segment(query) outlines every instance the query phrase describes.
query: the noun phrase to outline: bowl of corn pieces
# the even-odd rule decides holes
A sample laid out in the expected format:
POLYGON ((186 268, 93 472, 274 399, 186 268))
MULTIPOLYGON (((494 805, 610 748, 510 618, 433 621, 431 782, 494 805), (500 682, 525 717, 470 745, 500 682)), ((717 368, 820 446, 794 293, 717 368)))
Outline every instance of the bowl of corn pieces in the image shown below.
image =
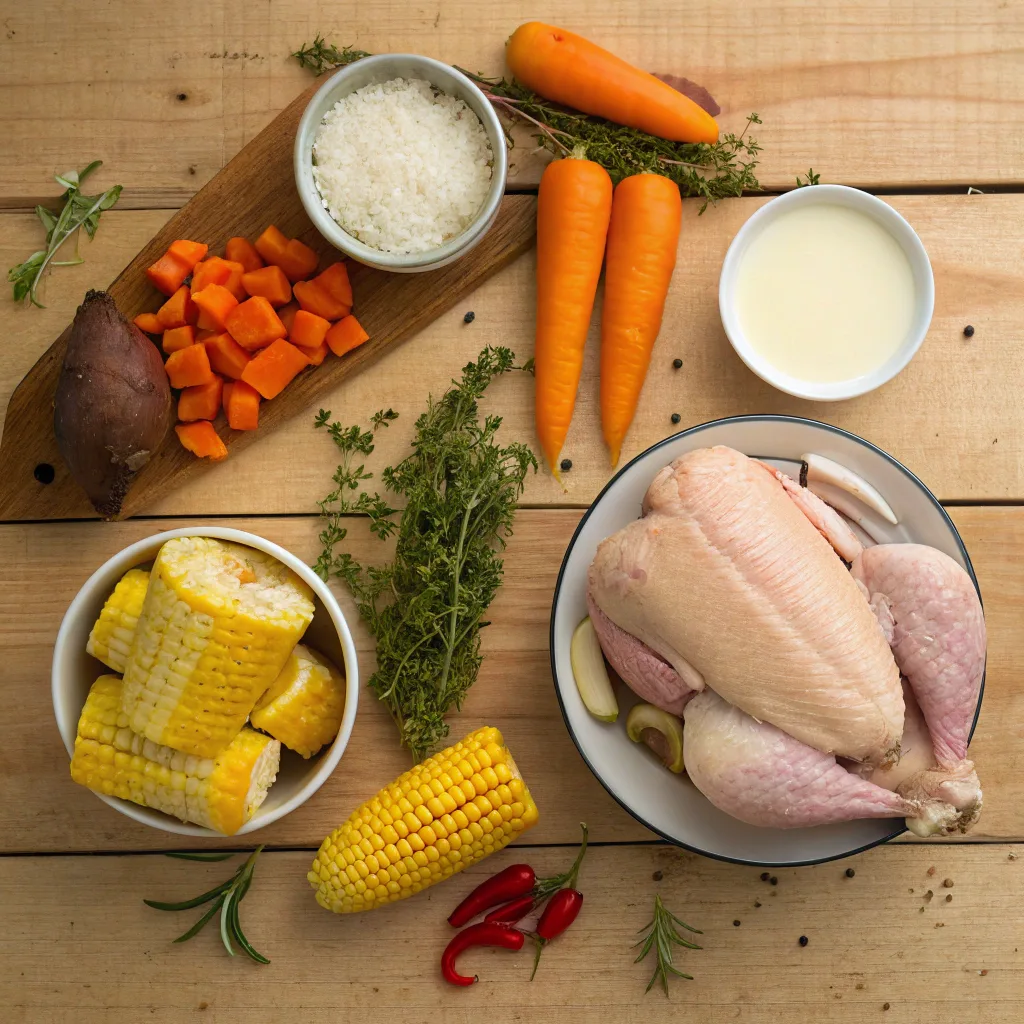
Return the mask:
POLYGON ((71 760, 71 778, 132 819, 171 833, 206 837, 250 833, 282 818, 310 798, 337 767, 351 734, 359 694, 356 650, 345 617, 327 585, 302 560, 263 538, 230 528, 205 527, 162 532, 129 546, 103 564, 82 587, 65 614, 54 649, 52 691, 56 721, 71 760))

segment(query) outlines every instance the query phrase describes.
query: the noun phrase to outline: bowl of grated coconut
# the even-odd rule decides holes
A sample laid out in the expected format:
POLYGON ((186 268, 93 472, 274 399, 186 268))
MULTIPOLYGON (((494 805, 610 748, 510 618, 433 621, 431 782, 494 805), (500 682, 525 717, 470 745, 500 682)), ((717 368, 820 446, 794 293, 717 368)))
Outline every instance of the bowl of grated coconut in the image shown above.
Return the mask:
POLYGON ((339 70, 313 96, 300 121, 293 153, 296 183, 303 206, 315 226, 332 245, 359 262, 385 270, 401 272, 427 271, 450 263, 477 244, 495 220, 503 196, 507 171, 506 140, 498 117, 482 92, 469 78, 442 62, 411 54, 383 54, 362 59, 339 70))

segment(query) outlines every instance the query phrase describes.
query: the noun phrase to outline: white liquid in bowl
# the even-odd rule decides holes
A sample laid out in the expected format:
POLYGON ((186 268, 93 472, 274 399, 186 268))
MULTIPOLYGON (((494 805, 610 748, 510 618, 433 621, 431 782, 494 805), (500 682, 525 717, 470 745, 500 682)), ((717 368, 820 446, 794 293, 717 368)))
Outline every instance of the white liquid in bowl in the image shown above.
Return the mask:
POLYGON ((916 296, 912 267, 901 245, 879 222, 858 210, 829 202, 795 208, 779 215, 754 238, 740 260, 736 280, 736 309, 744 334, 754 351, 778 370, 798 380, 819 383, 850 381, 879 369, 902 347, 913 325, 916 296))

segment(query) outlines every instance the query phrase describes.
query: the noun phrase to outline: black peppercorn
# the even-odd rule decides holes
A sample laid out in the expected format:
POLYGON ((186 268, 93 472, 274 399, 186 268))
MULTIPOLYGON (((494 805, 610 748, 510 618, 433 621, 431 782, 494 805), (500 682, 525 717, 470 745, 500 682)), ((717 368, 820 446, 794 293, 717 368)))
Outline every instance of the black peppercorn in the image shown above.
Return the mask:
POLYGON ((769 881, 772 886, 776 886, 778 883, 778 878, 775 876, 771 876, 769 880, 769 881))
POLYGON ((51 464, 45 463, 40 463, 34 468, 33 475, 37 482, 46 485, 52 483, 55 478, 55 469, 51 464))
POLYGON ((652 875, 652 879, 657 882, 662 880, 664 876, 662 870, 655 870, 652 875))
POLYGON ((761 881, 768 881, 770 876, 767 871, 761 873, 760 877, 761 881))
POLYGON ((681 415, 677 413, 672 413, 670 419, 673 424, 678 424, 681 420, 681 415))
POLYGON ((803 947, 807 946, 809 941, 808 937, 804 935, 799 937, 799 946, 803 947))
POLYGON ((733 926, 738 928, 741 924, 740 920, 737 919, 733 921, 733 926))
POLYGON ((675 358, 672 364, 674 369, 678 369, 682 368, 683 363, 681 358, 675 358))
POLYGON ((465 314, 463 319, 466 324, 472 323, 475 319, 475 312, 470 311, 465 314))
POLYGON ((966 325, 963 330, 963 335, 968 338, 972 337, 975 332, 975 328, 971 325, 966 325))
POLYGON ((845 872, 846 877, 851 878, 855 876, 855 870, 852 868, 847 868, 845 872))
POLYGON ((562 472, 568 472, 572 467, 572 461, 567 458, 561 460, 560 464, 560 468, 562 472))

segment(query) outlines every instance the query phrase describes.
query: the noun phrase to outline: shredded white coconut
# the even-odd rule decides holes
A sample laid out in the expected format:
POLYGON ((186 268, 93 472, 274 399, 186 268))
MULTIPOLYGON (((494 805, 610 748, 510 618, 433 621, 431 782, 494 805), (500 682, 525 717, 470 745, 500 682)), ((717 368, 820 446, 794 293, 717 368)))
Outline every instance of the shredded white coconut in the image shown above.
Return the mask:
POLYGON ((436 248, 466 229, 480 209, 491 183, 493 154, 480 118, 462 101, 439 91, 423 80, 398 78, 384 83, 364 86, 338 101, 324 117, 313 146, 313 174, 324 208, 341 227, 365 244, 395 254, 421 253, 436 248))

